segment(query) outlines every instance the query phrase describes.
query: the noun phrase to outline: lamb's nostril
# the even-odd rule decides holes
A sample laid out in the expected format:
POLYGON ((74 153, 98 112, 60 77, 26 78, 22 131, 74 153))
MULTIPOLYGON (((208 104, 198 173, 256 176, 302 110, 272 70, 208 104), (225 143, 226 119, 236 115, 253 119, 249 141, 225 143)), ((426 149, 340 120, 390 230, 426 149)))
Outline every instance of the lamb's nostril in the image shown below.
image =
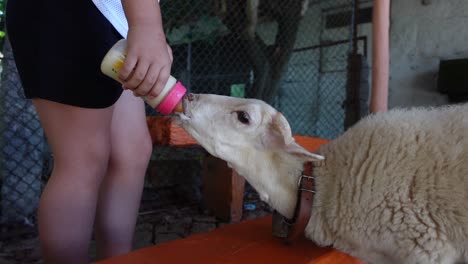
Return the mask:
POLYGON ((195 98, 194 94, 190 93, 189 93, 185 96, 187 96, 187 100, 189 101, 193 101, 195 98))

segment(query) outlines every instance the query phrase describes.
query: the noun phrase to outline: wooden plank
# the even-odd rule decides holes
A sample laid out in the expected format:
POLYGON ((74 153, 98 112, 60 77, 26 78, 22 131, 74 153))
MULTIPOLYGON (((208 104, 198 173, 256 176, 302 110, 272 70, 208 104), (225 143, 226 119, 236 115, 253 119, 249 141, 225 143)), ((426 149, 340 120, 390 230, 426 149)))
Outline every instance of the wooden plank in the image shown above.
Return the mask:
MULTIPOLYGON (((168 146, 181 147, 197 145, 198 143, 195 139, 188 134, 183 128, 173 123, 170 117, 156 116, 147 116, 147 121, 150 132, 154 145, 168 146)), ((313 137, 298 135, 293 135, 297 143, 305 148, 310 151, 315 149, 322 144, 328 142, 328 140, 313 137)))
POLYGON ((320 145, 326 144, 329 140, 318 138, 306 136, 297 135, 293 135, 294 138, 296 142, 307 150, 312 152, 313 151, 317 149, 320 145))
POLYGON ((150 132, 151 137, 154 145, 164 146, 185 147, 191 146, 198 145, 197 141, 193 138, 181 127, 173 123, 170 117, 156 116, 147 116, 147 121, 150 132))
POLYGON ((240 264, 257 263, 280 264, 288 263, 301 264, 365 264, 357 259, 329 247, 321 247, 304 238, 299 239, 289 246, 271 235, 271 216, 259 219, 250 220, 235 224, 226 225, 207 233, 193 235, 187 238, 168 242, 133 251, 129 253, 99 262, 99 264, 124 264, 131 263, 148 264, 152 263, 179 264, 189 263, 196 264, 216 263, 221 264, 240 264))

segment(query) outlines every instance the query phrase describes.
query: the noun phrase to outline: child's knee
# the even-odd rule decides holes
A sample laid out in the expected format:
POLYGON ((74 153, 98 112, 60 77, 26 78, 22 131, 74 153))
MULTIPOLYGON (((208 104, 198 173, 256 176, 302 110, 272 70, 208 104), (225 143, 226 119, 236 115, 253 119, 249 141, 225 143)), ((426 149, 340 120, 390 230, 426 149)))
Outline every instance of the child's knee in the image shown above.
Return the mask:
POLYGON ((117 143, 121 146, 112 146, 111 158, 111 162, 117 163, 121 165, 125 165, 127 167, 142 168, 146 168, 147 165, 152 153, 153 148, 151 139, 149 135, 132 139, 128 141, 117 143))

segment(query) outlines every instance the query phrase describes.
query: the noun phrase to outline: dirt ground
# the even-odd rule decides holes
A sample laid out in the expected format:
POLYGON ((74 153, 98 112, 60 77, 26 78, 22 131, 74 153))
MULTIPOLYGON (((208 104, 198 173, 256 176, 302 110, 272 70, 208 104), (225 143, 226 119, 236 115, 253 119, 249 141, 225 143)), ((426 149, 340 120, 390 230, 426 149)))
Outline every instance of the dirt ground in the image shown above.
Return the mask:
MULTIPOLYGON (((134 249, 145 247, 168 241, 184 238, 194 234, 211 231, 227 223, 213 217, 208 211, 204 210, 203 205, 198 201, 194 202, 186 199, 181 199, 177 189, 166 188, 163 190, 159 190, 152 188, 147 188, 144 193, 142 201, 134 238, 134 249)), ((1 232, 3 237, 0 243, 0 264, 10 263, 13 264, 35 264, 42 263, 36 229, 33 225, 18 225, 14 226, 3 227, 1 232)), ((243 220, 259 218, 271 213, 270 209, 267 205, 260 201, 256 192, 247 184, 244 196, 244 205, 243 220)), ((90 245, 90 260, 95 260, 95 243, 93 239, 90 245)))

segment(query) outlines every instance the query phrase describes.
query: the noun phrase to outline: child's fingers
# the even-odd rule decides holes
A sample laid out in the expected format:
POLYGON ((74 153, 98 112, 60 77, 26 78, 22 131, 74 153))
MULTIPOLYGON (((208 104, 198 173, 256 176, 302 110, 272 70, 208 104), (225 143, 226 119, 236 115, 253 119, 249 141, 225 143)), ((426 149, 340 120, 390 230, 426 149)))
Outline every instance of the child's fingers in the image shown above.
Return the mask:
POLYGON ((141 84, 145 77, 148 71, 149 65, 149 63, 145 61, 139 60, 136 65, 136 66, 131 74, 124 83, 123 86, 124 89, 128 89, 135 90, 141 84))
POLYGON ((123 82, 124 82, 129 78, 137 63, 137 57, 135 56, 128 56, 127 54, 127 56, 125 59, 121 69, 120 68, 118 78, 123 82))
POLYGON ((133 90, 135 95, 138 96, 146 96, 151 90, 157 81, 159 74, 160 68, 155 64, 151 64, 149 67, 144 79, 139 85, 136 89, 133 90))
POLYGON ((169 78, 170 74, 170 67, 166 67, 168 66, 161 68, 161 70, 159 73, 157 81, 154 85, 149 93, 151 96, 155 97, 161 93, 167 82, 169 78))

